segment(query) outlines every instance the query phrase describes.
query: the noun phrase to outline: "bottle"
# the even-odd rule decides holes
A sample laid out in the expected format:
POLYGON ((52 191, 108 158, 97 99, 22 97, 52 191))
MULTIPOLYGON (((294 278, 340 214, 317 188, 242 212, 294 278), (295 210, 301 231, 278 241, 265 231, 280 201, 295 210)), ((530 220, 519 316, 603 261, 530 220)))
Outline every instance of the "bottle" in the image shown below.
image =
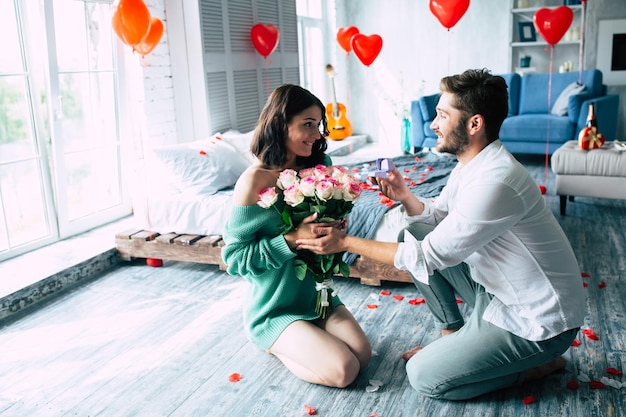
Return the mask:
POLYGON ((586 127, 590 127, 588 128, 595 127, 597 130, 598 126, 597 121, 595 115, 594 107, 594 103, 590 103, 589 105, 589 109, 586 123, 586 127))

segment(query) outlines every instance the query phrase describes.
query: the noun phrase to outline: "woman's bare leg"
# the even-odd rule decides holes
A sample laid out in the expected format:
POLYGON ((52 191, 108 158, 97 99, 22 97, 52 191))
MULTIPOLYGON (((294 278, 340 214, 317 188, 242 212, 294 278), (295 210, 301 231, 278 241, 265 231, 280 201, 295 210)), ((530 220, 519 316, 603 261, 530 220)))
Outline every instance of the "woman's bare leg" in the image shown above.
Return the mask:
POLYGON ((369 363, 371 355, 371 347, 364 333, 350 312, 343 305, 335 308, 333 312, 326 320, 314 322, 297 321, 288 326, 269 350, 273 354, 293 373, 301 379, 312 383, 336 387, 345 387, 355 380, 360 370, 369 363))

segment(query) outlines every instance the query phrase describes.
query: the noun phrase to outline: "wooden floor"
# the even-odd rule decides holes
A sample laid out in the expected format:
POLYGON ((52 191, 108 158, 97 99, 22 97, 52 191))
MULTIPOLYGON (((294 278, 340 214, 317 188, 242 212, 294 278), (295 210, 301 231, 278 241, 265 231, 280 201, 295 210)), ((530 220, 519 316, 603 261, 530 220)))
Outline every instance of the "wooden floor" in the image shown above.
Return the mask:
MULTIPOLYGON (((581 345, 568 349, 566 370, 537 383, 527 384, 464 402, 451 402, 428 399, 414 392, 407 381, 400 352, 415 345, 428 343, 437 337, 430 314, 425 304, 411 305, 408 300, 421 296, 411 284, 385 284, 381 287, 367 287, 352 279, 338 279, 335 284, 344 302, 362 324, 376 352, 371 364, 351 387, 341 390, 311 385, 294 378, 277 360, 248 343, 243 332, 241 314, 245 285, 242 279, 229 276, 213 265, 168 262, 161 268, 150 268, 138 260, 108 272, 50 302, 35 311, 0 326, 0 416, 214 416, 245 417, 305 416, 305 404, 315 408, 318 416, 394 417, 399 416, 598 416, 626 416, 626 388, 593 389, 582 381, 578 390, 567 390, 567 384, 583 373, 595 381, 606 377, 626 383, 626 377, 606 374, 607 367, 626 371, 626 237, 626 202, 581 197, 568 204, 566 217, 558 216, 558 204, 550 174, 546 199, 572 242, 587 284, 586 325, 600 337, 596 342, 580 334, 581 345), (378 391, 367 392, 371 379, 383 382, 378 391), (242 374, 240 382, 229 382, 232 373, 242 374), (523 399, 533 395, 537 402, 524 406, 523 399), (389 296, 380 295, 381 290, 391 291, 389 296)), ((539 184, 544 184, 545 170, 542 159, 525 161, 539 184)))

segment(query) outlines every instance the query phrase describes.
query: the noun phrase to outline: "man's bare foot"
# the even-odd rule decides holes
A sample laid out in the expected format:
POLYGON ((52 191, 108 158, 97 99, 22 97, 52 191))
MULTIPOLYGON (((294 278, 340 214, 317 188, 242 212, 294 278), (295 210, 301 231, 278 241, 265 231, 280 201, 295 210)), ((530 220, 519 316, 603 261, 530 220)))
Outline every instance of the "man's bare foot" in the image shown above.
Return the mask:
POLYGON ((446 336, 454 333, 458 331, 460 329, 458 328, 456 329, 447 329, 441 330, 441 334, 442 336, 446 336))
POLYGON ((525 381, 534 380, 540 379, 548 375, 557 371, 565 368, 566 362, 563 357, 559 357, 553 361, 547 363, 543 365, 527 370, 525 377, 525 381))
POLYGON ((417 346, 413 348, 403 353, 402 353, 401 357, 406 361, 407 361, 422 349, 423 349, 423 346, 417 346))

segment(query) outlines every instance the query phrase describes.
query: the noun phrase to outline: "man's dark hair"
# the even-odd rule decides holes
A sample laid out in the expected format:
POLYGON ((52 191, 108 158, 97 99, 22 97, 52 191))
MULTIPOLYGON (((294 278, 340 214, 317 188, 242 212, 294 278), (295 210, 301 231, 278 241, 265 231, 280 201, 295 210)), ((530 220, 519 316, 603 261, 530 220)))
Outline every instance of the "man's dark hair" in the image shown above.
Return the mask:
POLYGON ((455 97, 453 106, 463 113, 462 120, 466 120, 473 115, 478 114, 482 115, 485 121, 485 129, 486 137, 489 143, 498 139, 501 126, 508 113, 508 94, 506 82, 501 76, 493 75, 486 69, 471 69, 459 74, 442 78, 440 85, 441 91, 452 93, 455 97))
POLYGON ((260 115, 257 126, 254 132, 251 144, 251 152, 256 156, 267 166, 282 166, 286 161, 286 148, 285 144, 288 136, 288 125, 292 120, 294 116, 314 105, 319 107, 322 115, 321 126, 323 130, 322 139, 316 141, 313 145, 312 154, 308 157, 298 157, 296 163, 302 166, 309 167, 324 163, 327 146, 327 142, 324 138, 329 134, 327 127, 327 119, 324 105, 317 97, 307 90, 297 85, 291 84, 283 84, 275 89, 269 97, 260 115))

